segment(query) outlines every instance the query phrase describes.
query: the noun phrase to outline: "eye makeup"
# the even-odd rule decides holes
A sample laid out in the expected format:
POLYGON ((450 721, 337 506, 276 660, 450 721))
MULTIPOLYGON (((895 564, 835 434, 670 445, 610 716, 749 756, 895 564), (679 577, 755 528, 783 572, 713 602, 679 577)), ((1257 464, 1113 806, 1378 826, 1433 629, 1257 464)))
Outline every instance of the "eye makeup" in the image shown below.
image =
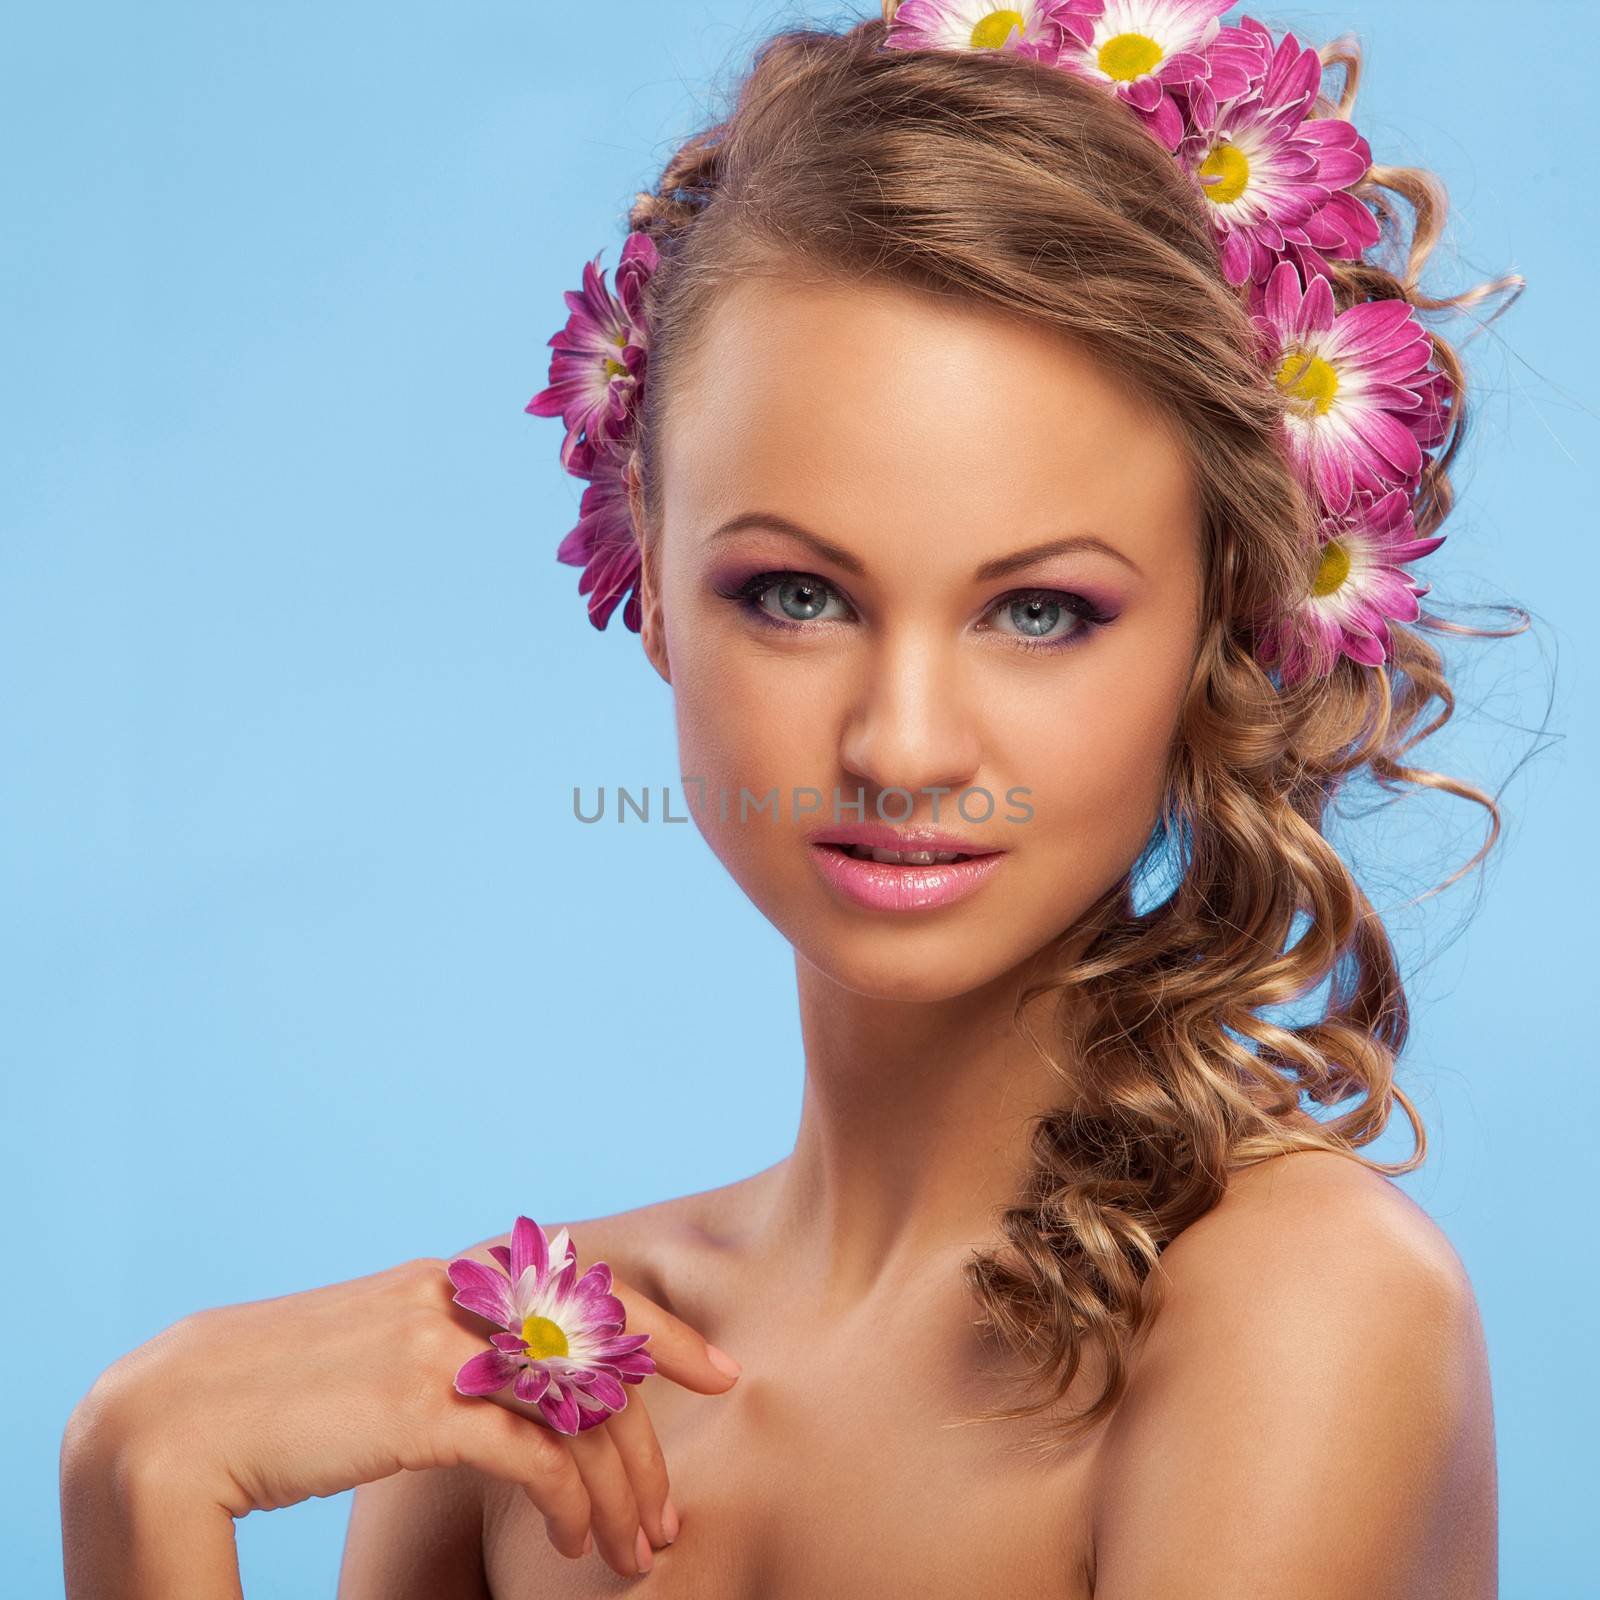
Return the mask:
MULTIPOLYGON (((744 578, 713 581, 713 590, 757 624, 796 634, 808 631, 819 625, 855 620, 853 609, 834 585, 815 574, 795 569, 766 569, 744 578), (762 603, 764 596, 784 582, 801 583, 822 598, 824 612, 835 600, 849 611, 848 617, 822 616, 808 620, 780 617, 762 603)), ((1012 590, 995 599, 984 613, 986 617, 1018 605, 1058 608, 1059 619, 1076 621, 1069 631, 1049 638, 1033 637, 999 626, 987 625, 981 630, 998 634, 1012 646, 1023 650, 1054 652, 1074 647, 1116 620, 1117 613, 1078 591, 1038 586, 1012 590)))

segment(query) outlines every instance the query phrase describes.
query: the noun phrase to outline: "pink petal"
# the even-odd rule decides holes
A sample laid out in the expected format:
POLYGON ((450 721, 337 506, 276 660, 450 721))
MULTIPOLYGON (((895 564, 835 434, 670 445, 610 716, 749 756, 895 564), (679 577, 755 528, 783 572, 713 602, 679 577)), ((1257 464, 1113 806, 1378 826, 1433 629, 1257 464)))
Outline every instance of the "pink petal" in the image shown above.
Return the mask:
POLYGON ((517 1399, 529 1404, 536 1404, 543 1398, 552 1380, 548 1369, 537 1365, 525 1365, 518 1374, 513 1386, 513 1393, 517 1399))
POLYGON ((1414 436, 1392 413, 1370 409, 1358 402, 1351 405, 1346 412, 1347 423, 1373 451, 1396 472, 1407 478, 1415 476, 1421 469, 1421 451, 1414 436))
POLYGON ((576 1401, 553 1381, 538 1403, 539 1410, 549 1424, 563 1434, 574 1435, 578 1432, 579 1408, 576 1401))
POLYGON ((1168 152, 1175 152, 1182 138, 1183 130, 1182 116, 1173 100, 1163 92, 1152 111, 1144 114, 1147 128, 1168 152))
POLYGON ((1281 330, 1291 327, 1301 304, 1302 294, 1298 272, 1292 263, 1282 262, 1273 271, 1267 281, 1265 292, 1266 316, 1275 327, 1281 330))
POLYGON ((1350 504, 1354 486, 1351 463, 1346 449, 1324 445, 1316 451, 1314 458, 1314 482, 1329 509, 1342 510, 1350 504))
POLYGON ((612 1411, 622 1410, 627 1405, 627 1397, 622 1384, 609 1373, 597 1369, 591 1371, 583 1378, 575 1380, 584 1390, 605 1404, 612 1411))
MULTIPOLYGON (((565 1264, 552 1280, 553 1291, 559 1298, 566 1298, 571 1295, 577 1272, 575 1247, 570 1239, 567 1243, 565 1264)), ((614 595, 609 597, 612 606, 621 598, 620 590, 614 595)), ((637 571, 638 559, 635 551, 632 562, 633 569, 637 571)))
POLYGON ((1204 79, 1211 69, 1206 57, 1191 51, 1179 51, 1166 56, 1154 74, 1161 82, 1179 85, 1197 79, 1204 79))
POLYGON ((1419 559, 1433 552, 1445 542, 1445 535, 1441 534, 1427 538, 1409 541, 1396 545, 1389 552, 1390 558, 1398 563, 1419 559))
POLYGON ((454 1385, 457 1391, 464 1395, 474 1396, 495 1393, 514 1380, 521 1368, 520 1364, 499 1350, 491 1348, 480 1352, 464 1363, 455 1376, 454 1385))
POLYGON ((574 1296, 583 1301, 613 1298, 610 1293, 612 1278, 611 1271, 607 1263, 600 1261, 592 1264, 575 1286, 574 1296))
POLYGON ((1324 150, 1318 169, 1318 180, 1330 189, 1341 189, 1359 180, 1367 169, 1368 163, 1356 151, 1331 147, 1324 150))
POLYGON ((1386 645, 1384 640, 1366 635, 1352 635, 1346 632, 1342 646, 1345 653, 1360 663, 1370 666, 1377 666, 1383 663, 1386 657, 1386 645))
POLYGON ((1306 286, 1301 301, 1298 320, 1298 326, 1302 332, 1322 331, 1333 327, 1335 319, 1335 304, 1330 280, 1320 276, 1306 286))
POLYGON ((614 1358, 641 1349, 648 1341, 650 1335, 643 1333, 621 1334, 606 1339, 598 1346, 597 1354, 600 1358, 609 1362, 614 1358))
POLYGON ((504 1326, 509 1326, 515 1315, 510 1296, 511 1285, 502 1272, 470 1258, 463 1257, 450 1261, 446 1272, 458 1291, 453 1298, 455 1303, 504 1326))
POLYGON ((634 1354, 621 1356, 607 1362, 608 1366, 613 1369, 624 1382, 636 1383, 657 1371, 655 1363, 649 1355, 641 1351, 634 1354))
POLYGON ((1241 231, 1231 229, 1223 243, 1221 255, 1224 277, 1231 284, 1243 284, 1251 275, 1251 254, 1248 242, 1241 231))
POLYGON ((542 1281, 548 1270, 548 1243, 542 1229, 532 1219, 519 1215, 513 1228, 510 1251, 511 1257, 510 1278, 513 1283, 518 1283, 529 1266, 536 1267, 538 1276, 542 1281))
POLYGON ((1153 112, 1164 95, 1162 85, 1154 75, 1145 75, 1121 86, 1123 96, 1140 111, 1146 113, 1153 112))

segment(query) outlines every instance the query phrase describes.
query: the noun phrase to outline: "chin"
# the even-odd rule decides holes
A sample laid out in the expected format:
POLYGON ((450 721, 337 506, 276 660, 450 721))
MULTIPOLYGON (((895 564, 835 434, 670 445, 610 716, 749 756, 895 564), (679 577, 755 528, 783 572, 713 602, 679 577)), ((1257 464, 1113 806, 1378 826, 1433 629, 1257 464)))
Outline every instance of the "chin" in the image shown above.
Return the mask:
POLYGON ((934 916, 863 915, 831 906, 813 909, 804 926, 777 924, 803 960, 842 988, 871 998, 932 1004, 965 996, 1007 976, 1061 932, 1049 924, 1038 930, 1022 926, 1017 918, 951 911, 934 916))
POLYGON ((795 946, 798 954, 839 987, 875 1000, 930 1004, 956 999, 981 988, 1010 969, 1011 962, 976 963, 971 953, 953 955, 948 960, 930 965, 922 961, 911 962, 895 950, 891 941, 883 939, 876 950, 825 948, 817 951, 795 946))

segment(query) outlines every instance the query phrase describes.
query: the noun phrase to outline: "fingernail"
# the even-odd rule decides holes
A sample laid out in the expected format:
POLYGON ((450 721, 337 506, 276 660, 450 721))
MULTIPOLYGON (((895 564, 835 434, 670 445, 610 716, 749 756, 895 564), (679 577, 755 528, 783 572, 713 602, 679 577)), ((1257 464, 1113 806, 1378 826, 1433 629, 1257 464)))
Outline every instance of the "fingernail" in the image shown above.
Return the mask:
POLYGON ((641 1574, 649 1572, 653 1564, 653 1552, 649 1541, 642 1526, 637 1530, 636 1539, 636 1556, 638 1564, 638 1569, 641 1574))
POLYGON ((714 1345, 708 1344, 706 1348, 708 1360, 719 1370, 733 1379, 739 1377, 742 1370, 739 1364, 730 1356, 714 1345))
POLYGON ((669 1544, 675 1540, 680 1530, 680 1521, 674 1505, 669 1495, 664 1503, 661 1519, 665 1538, 669 1544))

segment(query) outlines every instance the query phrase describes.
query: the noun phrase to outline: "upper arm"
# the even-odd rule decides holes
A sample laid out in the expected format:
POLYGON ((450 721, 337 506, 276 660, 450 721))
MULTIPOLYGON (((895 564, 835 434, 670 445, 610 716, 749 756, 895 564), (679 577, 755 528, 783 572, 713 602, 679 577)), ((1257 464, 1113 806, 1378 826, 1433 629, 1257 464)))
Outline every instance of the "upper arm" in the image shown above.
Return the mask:
POLYGON ((1487 1368, 1475 1301, 1461 1264, 1439 1230, 1399 1190, 1339 1157, 1302 1155, 1265 1164, 1279 1170, 1252 1181, 1173 1242, 1163 1257, 1166 1297, 1107 1436, 1095 1531, 1097 1600, 1181 1593, 1189 1600, 1286 1596, 1314 1600, 1493 1593, 1493 1445, 1487 1368), (1487 1576, 1481 1590, 1450 1587, 1451 1547, 1459 1573, 1463 1541, 1475 1541, 1467 1566, 1487 1576))
POLYGON ((491 1600, 483 1563, 481 1477, 471 1468, 451 1467, 417 1471, 404 1470, 356 1488, 340 1575, 337 1600, 491 1600))

